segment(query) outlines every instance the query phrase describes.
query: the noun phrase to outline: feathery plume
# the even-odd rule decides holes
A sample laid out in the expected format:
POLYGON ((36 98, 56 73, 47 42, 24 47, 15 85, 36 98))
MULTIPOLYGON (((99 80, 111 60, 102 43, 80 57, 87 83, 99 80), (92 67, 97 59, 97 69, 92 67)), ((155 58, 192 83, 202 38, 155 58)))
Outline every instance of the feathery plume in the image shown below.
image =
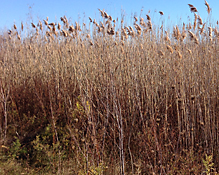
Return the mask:
POLYGON ((198 12, 196 8, 191 4, 188 4, 190 8, 190 11, 193 12, 198 12))
POLYGON ((199 25, 203 25, 202 19, 198 14, 198 23, 199 25))
POLYGON ((210 14, 211 10, 210 6, 209 5, 206 0, 205 1, 205 6, 206 4, 208 14, 210 14))
POLYGON ((104 11, 103 13, 104 10, 97 9, 100 11, 102 17, 104 17, 104 11))
POLYGON ((134 18, 136 23, 138 20, 138 18, 135 16, 134 18))
POLYGON ((165 14, 161 11, 159 11, 160 15, 164 15, 165 14))
POLYGON ((45 25, 47 26, 48 25, 48 21, 44 20, 43 20, 45 25))
POLYGON ((195 7, 191 7, 193 8, 190 8, 191 12, 198 12, 196 8, 195 7))
POLYGON ((104 11, 104 16, 107 20, 109 17, 109 15, 105 12, 104 11))
POLYGON ((110 14, 108 19, 111 21, 112 21, 112 15, 111 17, 110 14))
POLYGON ((22 40, 21 39, 20 35, 17 35, 18 40, 22 40))
POLYGON ((189 35, 190 35, 190 39, 193 40, 195 40, 193 41, 197 44, 199 44, 198 40, 194 33, 193 33, 190 31, 188 31, 189 35))
POLYGON ((75 26, 70 26, 69 29, 70 32, 73 32, 75 30, 74 27, 75 26))
POLYGON ((92 41, 90 39, 89 41, 90 45, 93 46, 94 45, 92 41))
POLYGON ((66 31, 64 30, 61 31, 64 37, 67 37, 68 35, 66 31))
POLYGON ((92 19, 89 17, 90 22, 92 22, 92 19))
POLYGON ((12 33, 12 31, 10 30, 8 30, 8 34, 11 35, 12 33))
POLYGON ((60 17, 60 19, 65 25, 66 21, 63 17, 60 17))
POLYGON ((164 56, 164 53, 160 50, 159 49, 158 54, 160 57, 164 56))
POLYGON ((147 16, 147 20, 149 20, 150 22, 151 19, 149 15, 145 15, 147 16))
POLYGON ((50 23, 47 25, 54 26, 55 26, 55 23, 50 23))
POLYGON ((197 14, 194 13, 195 18, 194 21, 193 29, 195 30, 197 23, 197 17, 198 19, 197 14))
POLYGON ((61 28, 61 26, 59 22, 58 24, 58 30, 62 29, 61 28))
POLYGON ((178 51, 177 52, 177 56, 181 59, 182 58, 182 54, 178 51))
POLYGON ((149 20, 147 24, 149 29, 152 30, 152 24, 150 20, 149 20))
POLYGON ((32 27, 35 28, 36 28, 35 24, 31 23, 32 27))
POLYGON ((21 28, 22 32, 24 27, 22 21, 21 23, 21 28))
POLYGON ((42 23, 40 20, 39 23, 36 25, 39 26, 41 31, 43 30, 42 23))
POLYGON ((167 45, 167 50, 172 53, 173 53, 173 49, 172 48, 170 45, 167 45))
POLYGON ((47 26, 50 31, 52 31, 51 25, 50 27, 49 25, 47 26))

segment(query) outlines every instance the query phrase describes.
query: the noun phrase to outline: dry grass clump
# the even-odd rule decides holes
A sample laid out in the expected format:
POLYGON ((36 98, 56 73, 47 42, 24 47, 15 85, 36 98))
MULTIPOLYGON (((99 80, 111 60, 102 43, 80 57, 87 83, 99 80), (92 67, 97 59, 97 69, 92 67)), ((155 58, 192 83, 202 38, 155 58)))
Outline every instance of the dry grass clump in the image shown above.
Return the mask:
MULTIPOLYGON (((146 18, 134 16, 134 25, 125 25, 124 21, 116 19, 103 10, 98 9, 102 18, 99 22, 89 16, 89 24, 72 23, 66 16, 60 18, 58 23, 49 22, 48 18, 43 22, 31 23, 26 36, 23 32, 25 26, 21 23, 21 32, 15 25, 0 38, 0 100, 0 118, 0 145, 4 154, 18 161, 25 160, 29 168, 34 166, 36 171, 41 168, 52 173, 75 174, 125 174, 184 174, 188 173, 199 174, 205 171, 202 161, 205 154, 213 156, 214 167, 210 170, 215 173, 219 167, 218 151, 219 139, 218 131, 219 125, 219 87, 218 36, 217 27, 212 24, 208 27, 209 21, 202 21, 201 17, 195 14, 194 24, 184 24, 168 28, 159 28, 153 24, 151 18, 147 13, 146 18), (10 147, 10 151, 3 150, 4 146, 10 147)), ((192 12, 198 12, 192 4, 188 4, 192 12)))

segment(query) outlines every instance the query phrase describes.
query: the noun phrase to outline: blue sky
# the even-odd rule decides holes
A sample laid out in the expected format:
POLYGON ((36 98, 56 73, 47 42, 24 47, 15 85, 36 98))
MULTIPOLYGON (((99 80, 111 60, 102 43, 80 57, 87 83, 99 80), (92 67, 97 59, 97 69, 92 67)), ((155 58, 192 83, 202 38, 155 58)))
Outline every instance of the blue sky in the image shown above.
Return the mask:
MULTIPOLYGON (((208 17, 204 0, 140 0, 131 0, 133 1, 125 0, 106 0, 108 1, 101 0, 97 0, 93 1, 89 0, 64 0, 60 1, 54 0, 1 0, 0 3, 1 10, 0 11, 0 31, 12 27, 14 23, 19 25, 21 21, 25 23, 29 21, 37 23, 39 19, 42 20, 49 16, 49 22, 59 22, 61 16, 66 15, 67 19, 71 18, 72 21, 78 21, 79 17, 81 22, 83 22, 84 16, 88 23, 88 17, 94 18, 98 20, 100 18, 100 14, 97 8, 103 9, 110 15, 114 18, 121 17, 121 13, 124 12, 126 15, 126 19, 129 23, 131 16, 136 15, 138 18, 141 13, 141 9, 143 9, 142 16, 143 18, 147 14, 150 9, 150 14, 151 18, 155 21, 160 19, 159 11, 163 11, 165 15, 161 18, 163 18, 171 24, 176 24, 181 23, 179 19, 182 18, 182 22, 187 22, 189 15, 193 21, 193 14, 190 12, 188 4, 194 5, 198 10, 200 16, 204 19, 208 17)), ((212 9, 212 19, 216 22, 219 17, 219 0, 209 0, 207 1, 212 9)))

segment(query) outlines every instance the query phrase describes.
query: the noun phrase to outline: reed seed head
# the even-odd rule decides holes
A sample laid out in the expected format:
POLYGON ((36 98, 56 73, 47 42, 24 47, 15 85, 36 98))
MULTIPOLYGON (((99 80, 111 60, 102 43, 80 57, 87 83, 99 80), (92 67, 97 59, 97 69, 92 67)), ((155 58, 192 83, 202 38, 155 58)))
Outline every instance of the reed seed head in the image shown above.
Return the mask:
POLYGON ((161 16, 165 14, 161 11, 159 11, 159 12, 161 16))
POLYGON ((208 14, 210 14, 211 10, 210 6, 209 5, 206 0, 205 1, 205 6, 206 4, 208 14))

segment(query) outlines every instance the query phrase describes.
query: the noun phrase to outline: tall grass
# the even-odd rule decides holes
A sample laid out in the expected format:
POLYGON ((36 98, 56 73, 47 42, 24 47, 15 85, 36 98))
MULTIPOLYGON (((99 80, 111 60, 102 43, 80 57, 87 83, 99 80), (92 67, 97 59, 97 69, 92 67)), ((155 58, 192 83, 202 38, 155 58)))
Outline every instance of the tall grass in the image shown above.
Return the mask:
MULTIPOLYGON (((103 10, 99 10, 103 20, 98 22, 91 18, 89 24, 70 23, 68 19, 64 16, 58 24, 52 23, 47 20, 27 26, 27 33, 24 37, 25 25, 21 24, 20 31, 15 24, 8 34, 1 35, 0 70, 0 93, 1 113, 0 134, 2 153, 30 168, 34 167, 36 172, 43 170, 53 173, 64 174, 96 174, 130 174, 161 174, 190 173, 199 174, 205 171, 205 166, 201 163, 206 154, 213 156, 214 167, 211 171, 218 171, 219 165, 219 137, 218 133, 219 123, 219 92, 218 25, 207 21, 202 21, 201 17, 195 14, 194 24, 189 23, 166 28, 153 24, 149 14, 133 19, 134 23, 132 26, 125 26, 123 20, 114 19, 103 10), (16 147, 16 151, 10 151, 16 147)), ((190 4, 191 11, 194 13, 198 10, 190 4)), ((211 13, 210 6, 207 12, 211 13)))

